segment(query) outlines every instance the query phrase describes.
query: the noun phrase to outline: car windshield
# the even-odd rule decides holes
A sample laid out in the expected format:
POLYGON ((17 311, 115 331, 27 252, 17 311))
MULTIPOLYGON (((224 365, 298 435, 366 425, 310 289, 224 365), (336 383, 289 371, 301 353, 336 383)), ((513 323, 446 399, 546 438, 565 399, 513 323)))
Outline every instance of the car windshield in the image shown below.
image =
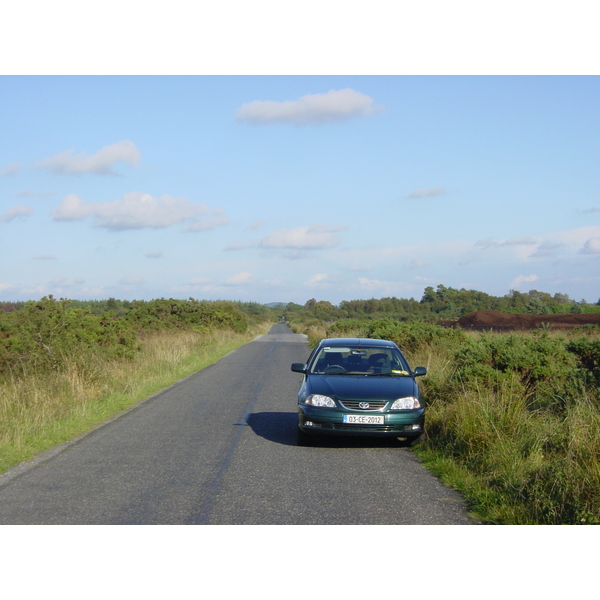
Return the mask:
POLYGON ((323 346, 315 357, 310 368, 310 373, 319 374, 341 375, 348 374, 375 375, 411 375, 407 362, 397 349, 390 347, 340 346, 323 346))

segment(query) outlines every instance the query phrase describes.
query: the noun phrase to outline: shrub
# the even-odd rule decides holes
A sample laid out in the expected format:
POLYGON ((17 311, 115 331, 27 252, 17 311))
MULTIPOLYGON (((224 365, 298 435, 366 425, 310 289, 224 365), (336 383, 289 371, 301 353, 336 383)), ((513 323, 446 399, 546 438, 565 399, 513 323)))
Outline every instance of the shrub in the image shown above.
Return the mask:
POLYGON ((139 331, 149 331, 167 328, 193 328, 197 330, 220 328, 228 328, 240 333, 245 332, 248 326, 247 317, 236 303, 227 301, 202 302, 191 299, 187 301, 172 299, 158 299, 147 302, 141 301, 134 302, 125 320, 130 323, 139 331))
POLYGON ((419 321, 411 321, 401 322, 384 317, 369 324, 366 332, 368 337, 393 341, 404 351, 408 353, 416 351, 422 345, 436 345, 442 347, 452 346, 467 340, 469 336, 462 330, 458 329, 446 328, 436 324, 419 321))
POLYGON ((138 348, 136 333, 124 323, 107 314, 101 315, 93 315, 86 309, 72 308, 67 300, 56 301, 51 295, 37 302, 27 302, 20 310, 0 315, 0 370, 5 371, 24 370, 33 368, 39 371, 61 370, 67 367, 69 363, 80 362, 98 356, 108 359, 131 358, 138 348))
POLYGON ((341 319, 329 327, 326 332, 326 336, 329 338, 340 337, 365 337, 366 333, 366 327, 364 321, 357 319, 341 319))
POLYGON ((533 336, 521 335, 516 333, 500 335, 490 333, 481 335, 456 351, 454 356, 455 366, 452 379, 455 385, 482 385, 495 389, 515 374, 518 375, 524 393, 531 397, 531 408, 547 408, 560 409, 580 392, 583 381, 577 378, 577 362, 572 353, 568 352, 562 338, 550 336, 547 331, 533 336))
POLYGON ((567 350, 575 356, 579 364, 582 376, 588 384, 600 385, 600 339, 591 340, 588 337, 571 340, 566 346, 567 350))

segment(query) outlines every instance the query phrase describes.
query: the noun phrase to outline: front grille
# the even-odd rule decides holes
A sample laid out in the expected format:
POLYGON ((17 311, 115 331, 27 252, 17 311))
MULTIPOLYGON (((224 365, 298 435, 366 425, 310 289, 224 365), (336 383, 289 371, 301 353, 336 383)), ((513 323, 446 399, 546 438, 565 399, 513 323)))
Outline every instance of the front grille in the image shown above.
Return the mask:
POLYGON ((340 430, 349 431, 367 431, 372 432, 385 433, 394 431, 394 426, 388 425, 372 425, 350 424, 333 424, 333 429, 340 430))
POLYGON ((345 408, 350 410, 373 411, 381 411, 386 405, 388 401, 381 401, 353 400, 344 400, 339 402, 345 408), (362 404, 369 404, 366 407, 360 406, 362 404))

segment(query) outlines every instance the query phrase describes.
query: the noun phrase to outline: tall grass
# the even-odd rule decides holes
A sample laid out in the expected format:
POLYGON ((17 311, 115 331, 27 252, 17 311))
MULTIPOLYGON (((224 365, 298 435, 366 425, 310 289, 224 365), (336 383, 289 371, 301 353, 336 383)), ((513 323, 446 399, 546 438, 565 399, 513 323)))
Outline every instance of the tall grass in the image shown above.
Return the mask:
POLYGON ((133 358, 113 360, 91 356, 81 357, 74 356, 66 362, 68 368, 40 373, 31 368, 24 368, 19 373, 9 372, 0 382, 0 472, 85 431, 161 389, 219 359, 227 353, 266 331, 271 324, 259 324, 244 333, 238 333, 227 329, 204 333, 187 330, 168 330, 145 334, 140 338, 141 350, 133 358))
POLYGON ((323 337, 380 337, 393 340, 403 349, 412 366, 426 366, 429 374, 419 381, 427 406, 425 434, 415 450, 426 466, 447 484, 461 491, 468 501, 472 511, 483 522, 497 524, 600 524, 600 345, 597 327, 567 333, 540 332, 494 333, 452 332, 431 324, 406 324, 383 319, 378 321, 333 324, 326 328, 315 323, 302 329, 313 346, 323 337))
MULTIPOLYGON (((415 450, 429 468, 446 483, 460 490, 467 498, 475 515, 484 522, 499 524, 600 524, 600 407, 595 387, 578 385, 574 373, 572 378, 573 392, 572 396, 562 396, 558 405, 546 380, 537 386, 524 384, 521 373, 514 369, 507 370, 494 384, 473 380, 457 383, 455 376, 457 351, 443 350, 425 344, 408 355, 411 364, 428 365, 429 376, 419 381, 428 404, 424 437, 415 450)), ((564 386, 557 383, 557 389, 564 393, 564 386)), ((496 334, 503 338, 508 334, 496 334)))

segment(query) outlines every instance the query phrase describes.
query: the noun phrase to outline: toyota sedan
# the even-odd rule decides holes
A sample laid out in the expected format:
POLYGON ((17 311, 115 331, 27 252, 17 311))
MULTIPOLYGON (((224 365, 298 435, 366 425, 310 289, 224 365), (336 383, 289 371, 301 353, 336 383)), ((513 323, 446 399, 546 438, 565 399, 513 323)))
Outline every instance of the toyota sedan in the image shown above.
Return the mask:
POLYGON ((411 442, 423 434, 425 407, 415 378, 427 374, 426 367, 417 367, 413 370, 396 344, 390 341, 367 339, 335 338, 322 340, 310 355, 307 363, 293 363, 290 370, 304 374, 298 396, 298 445, 308 445, 315 435, 379 436, 404 438, 411 442))

